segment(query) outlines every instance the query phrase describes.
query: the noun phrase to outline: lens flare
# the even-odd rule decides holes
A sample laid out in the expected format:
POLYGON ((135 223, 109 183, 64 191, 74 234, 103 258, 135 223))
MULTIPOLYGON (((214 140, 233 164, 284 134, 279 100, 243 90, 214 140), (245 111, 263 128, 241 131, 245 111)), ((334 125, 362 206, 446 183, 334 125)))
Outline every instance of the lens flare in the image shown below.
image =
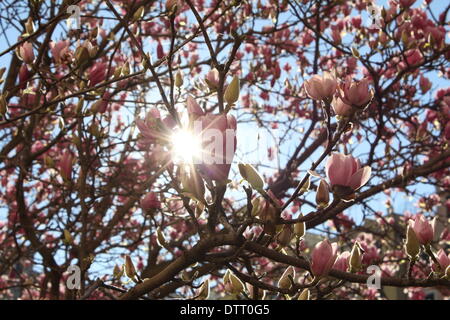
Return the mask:
POLYGON ((188 163, 192 164, 197 157, 199 157, 202 150, 201 146, 200 139, 188 130, 179 130, 174 133, 171 138, 172 144, 172 156, 174 162, 183 163, 188 163))

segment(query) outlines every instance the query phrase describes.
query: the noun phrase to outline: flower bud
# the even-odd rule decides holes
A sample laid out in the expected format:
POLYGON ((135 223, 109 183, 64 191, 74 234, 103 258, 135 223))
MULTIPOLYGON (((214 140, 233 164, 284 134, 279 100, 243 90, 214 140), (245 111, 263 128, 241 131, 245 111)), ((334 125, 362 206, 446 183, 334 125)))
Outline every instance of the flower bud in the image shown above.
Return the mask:
POLYGON ((320 208, 324 208, 328 205, 329 201, 329 187, 326 181, 322 179, 321 180, 317 189, 316 194, 316 203, 319 209, 320 208))
POLYGON ((214 68, 208 72, 206 76, 205 81, 208 87, 212 90, 217 90, 219 83, 219 74, 218 70, 214 68))
POLYGON ((298 295, 298 300, 310 300, 310 290, 306 288, 300 293, 299 297, 298 295))
POLYGON ((300 190, 300 193, 303 193, 308 191, 310 187, 310 177, 309 175, 306 181, 303 185, 300 190))
POLYGON ((276 223, 278 219, 279 215, 279 213, 278 209, 273 206, 269 201, 265 201, 262 210, 260 210, 259 215, 264 224, 264 232, 271 235, 275 235, 276 233, 276 223))
POLYGON ((124 268, 126 276, 131 279, 133 279, 136 275, 137 273, 134 265, 129 255, 126 255, 125 258, 125 264, 124 268))
POLYGON ((25 24, 25 28, 27 33, 30 35, 34 33, 34 25, 32 20, 30 16, 25 24))
POLYGON ((264 181, 262 177, 261 176, 251 164, 247 164, 239 163, 238 167, 241 175, 252 187, 253 189, 258 190, 262 190, 264 186, 264 181))
POLYGON ((282 229, 277 235, 276 239, 278 243, 281 247, 286 247, 290 242, 292 238, 292 234, 293 234, 291 225, 287 224, 285 224, 282 229))
POLYGON ((73 239, 71 234, 70 233, 67 229, 64 229, 64 242, 67 244, 71 244, 73 243, 73 239))
POLYGON ((414 217, 414 221, 410 221, 409 223, 414 231, 415 234, 420 244, 425 245, 431 243, 434 237, 434 231, 433 224, 428 221, 422 214, 419 214, 414 217))
POLYGON ((209 282, 209 280, 205 280, 207 281, 204 281, 198 290, 197 295, 195 299, 198 300, 204 300, 208 299, 210 291, 209 282))
POLYGON ((328 275, 328 274, 335 262, 337 258, 337 243, 330 243, 328 239, 326 239, 316 244, 316 245, 311 255, 311 271, 314 277, 320 277, 328 275))
POLYGON ((183 76, 180 70, 179 69, 175 76, 175 80, 174 83, 176 87, 180 88, 183 84, 183 76))
POLYGON ((407 225, 407 232, 405 246, 405 250, 410 260, 415 260, 420 252, 420 244, 418 239, 411 225, 407 225))
POLYGON ((71 154, 67 149, 63 154, 59 162, 59 170, 61 175, 64 180, 68 181, 72 180, 71 179, 73 164, 73 158, 71 154))
POLYGON ((132 22, 135 22, 139 20, 143 17, 145 9, 145 8, 146 7, 142 6, 136 10, 132 18, 132 22))
POLYGON ((159 226, 157 229, 157 241, 158 245, 164 248, 167 246, 167 242, 163 233, 160 228, 159 226))
POLYGON ((223 279, 225 287, 226 290, 233 294, 238 294, 244 291, 245 289, 244 285, 241 280, 237 277, 229 270, 227 270, 225 274, 223 279))
MULTIPOLYGON (((303 220, 303 222, 299 222, 295 223, 294 228, 294 234, 300 239, 302 239, 304 237, 306 229, 306 224, 303 220)), ((301 214, 300 217, 302 216, 301 214)))
POLYGON ((75 61, 77 66, 81 66, 87 62, 90 58, 90 55, 88 49, 84 46, 79 46, 76 50, 74 55, 75 57, 75 61))
POLYGON ((355 242, 351 252, 349 261, 350 263, 350 270, 355 272, 360 270, 362 266, 362 254, 360 246, 358 242, 355 242))
POLYGON ((295 269, 291 266, 289 266, 280 278, 278 282, 278 287, 284 289, 290 289, 292 285, 292 282, 290 278, 288 277, 291 276, 293 280, 295 277, 295 269))
POLYGON ((239 78, 235 76, 234 76, 231 82, 227 87, 224 94, 224 98, 226 102, 230 105, 235 103, 238 99, 239 97, 240 87, 239 78))
POLYGON ((19 46, 17 50, 18 56, 23 62, 27 64, 31 64, 34 60, 35 56, 34 55, 32 44, 29 42, 25 42, 19 46))
POLYGON ((113 275, 115 279, 120 279, 122 276, 124 272, 124 268, 120 267, 122 266, 115 265, 114 269, 113 270, 113 275))

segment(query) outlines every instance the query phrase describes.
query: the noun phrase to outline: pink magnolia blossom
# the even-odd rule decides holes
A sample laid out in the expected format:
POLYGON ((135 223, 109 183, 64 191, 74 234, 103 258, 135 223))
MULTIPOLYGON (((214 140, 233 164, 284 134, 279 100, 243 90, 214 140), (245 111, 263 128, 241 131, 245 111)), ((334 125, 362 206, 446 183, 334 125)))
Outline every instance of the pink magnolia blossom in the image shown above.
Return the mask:
POLYGON ((348 271, 349 265, 350 252, 348 251, 344 251, 337 257, 336 261, 333 266, 333 269, 341 271, 346 272, 348 271))
POLYGON ((415 2, 417 0, 399 0, 399 3, 404 7, 408 7, 412 6, 415 2))
POLYGON ((407 65, 413 66, 417 65, 423 62, 423 58, 424 60, 422 53, 417 49, 412 49, 405 52, 406 62, 409 64, 407 65))
POLYGON ((59 168, 61 176, 66 180, 70 181, 71 179, 73 164, 73 157, 70 152, 71 151, 66 150, 63 154, 59 162, 59 168))
MULTIPOLYGON (((448 256, 442 248, 437 252, 436 258, 439 264, 440 269, 444 272, 446 272, 446 269, 450 267, 450 253, 448 256)), ((434 271, 435 270, 437 269, 436 266, 433 266, 434 271)))
POLYGON ((102 62, 98 62, 90 69, 89 76, 89 82, 90 86, 94 86, 99 83, 105 80, 106 76, 106 70, 107 66, 106 63, 102 62))
POLYGON ((432 225, 422 214, 419 214, 414 217, 414 221, 409 222, 420 243, 420 244, 425 245, 429 244, 433 239, 434 237, 434 229, 432 225))
POLYGON ((112 95, 109 91, 106 91, 102 96, 102 97, 98 106, 97 110, 99 113, 103 113, 106 112, 109 101, 112 95))
POLYGON ((311 256, 311 270, 312 274, 316 277, 324 276, 328 274, 336 260, 337 256, 337 244, 335 243, 331 244, 328 239, 326 239, 316 244, 311 256))
POLYGON ((207 73, 205 80, 210 87, 214 89, 217 89, 219 84, 219 74, 218 70, 214 68, 207 73))
POLYGON ((426 77, 422 76, 421 75, 419 82, 420 87, 423 94, 424 94, 430 90, 432 85, 431 81, 426 77))
POLYGON ((19 48, 19 55, 22 60, 27 64, 31 64, 35 58, 32 45, 30 42, 24 42, 19 48))
POLYGON ((350 155, 346 155, 338 153, 333 153, 329 158, 326 164, 326 174, 330 182, 331 186, 337 185, 342 186, 350 187, 351 189, 356 190, 365 185, 369 179, 371 174, 371 168, 368 166, 361 168, 360 161, 354 158, 350 155))
POLYGON ((333 75, 328 72, 324 72, 322 76, 318 75, 314 75, 310 80, 305 81, 304 85, 306 92, 311 99, 318 100, 331 99, 336 91, 337 85, 337 81, 333 75))
POLYGON ((136 119, 136 124, 140 132, 143 137, 144 143, 150 143, 152 142, 161 135, 159 131, 159 124, 161 120, 161 116, 157 108, 151 108, 146 115, 145 120, 140 119, 136 119))
POLYGON ((372 99, 373 93, 369 88, 369 81, 366 77, 359 81, 352 81, 351 77, 347 77, 343 84, 340 85, 339 95, 343 102, 349 105, 353 105, 359 107, 363 107, 372 99))
POLYGON ((343 102, 341 98, 337 97, 335 97, 332 102, 331 104, 334 111, 336 115, 344 117, 347 117, 351 115, 352 113, 352 107, 349 105, 343 102))
POLYGON ((50 45, 51 49, 50 50, 53 57, 56 63, 61 63, 67 56, 69 52, 69 48, 70 42, 67 40, 61 40, 63 41, 53 42, 50 45))
POLYGON ((200 137, 203 150, 201 157, 201 163, 197 165, 201 172, 212 180, 220 181, 224 181, 227 179, 236 148, 236 129, 237 125, 236 120, 233 115, 218 115, 206 114, 206 115, 199 117, 196 125, 194 125, 194 130, 198 132, 197 124, 201 125, 200 137))
POLYGON ((31 78, 32 74, 29 70, 26 64, 22 64, 19 71, 19 75, 18 75, 20 87, 23 89, 26 87, 26 82, 31 78))
POLYGON ((140 202, 141 207, 145 210, 155 209, 159 209, 161 207, 161 203, 158 199, 158 197, 156 193, 154 192, 149 192, 140 202))
POLYGON ((202 110, 200 106, 194 98, 190 95, 188 95, 187 100, 187 110, 189 114, 189 116, 195 119, 200 116, 202 116, 205 114, 203 110, 202 110))

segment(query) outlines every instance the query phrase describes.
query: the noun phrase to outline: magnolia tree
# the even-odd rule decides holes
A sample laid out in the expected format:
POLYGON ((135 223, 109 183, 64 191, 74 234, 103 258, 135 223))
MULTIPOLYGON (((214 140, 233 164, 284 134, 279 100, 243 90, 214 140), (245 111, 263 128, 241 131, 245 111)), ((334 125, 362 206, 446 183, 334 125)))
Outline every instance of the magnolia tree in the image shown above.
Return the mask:
POLYGON ((387 299, 386 287, 397 288, 398 296, 421 300, 431 288, 447 298, 450 292, 449 240, 447 207, 450 181, 450 92, 449 83, 448 4, 443 1, 390 0, 379 7, 364 1, 250 0, 180 0, 14 1, 1 1, 0 88, 0 298, 16 299, 387 299))

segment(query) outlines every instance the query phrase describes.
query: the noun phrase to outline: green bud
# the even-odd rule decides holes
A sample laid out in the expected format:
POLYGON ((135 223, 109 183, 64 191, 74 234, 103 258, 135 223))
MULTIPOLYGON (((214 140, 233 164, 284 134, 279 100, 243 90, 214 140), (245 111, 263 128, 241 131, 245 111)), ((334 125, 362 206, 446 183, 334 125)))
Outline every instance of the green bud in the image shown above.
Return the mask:
POLYGON ((143 17, 145 9, 145 8, 146 7, 142 6, 136 10, 132 18, 132 22, 135 22, 139 20, 143 17))
POLYGON ((416 259, 418 255, 420 252, 420 244, 416 235, 414 231, 410 225, 408 225, 407 230, 407 235, 405 245, 405 249, 406 253, 411 260, 416 259))
POLYGON ((352 249, 349 260, 350 265, 350 269, 354 271, 358 271, 361 269, 362 265, 362 254, 360 246, 358 242, 355 242, 355 243, 352 249))
POLYGON ((122 276, 124 272, 124 270, 121 266, 115 265, 114 269, 113 270, 113 275, 115 279, 120 279, 122 276))
POLYGON ((292 285, 292 283, 289 277, 290 275, 293 279, 295 276, 295 271, 293 267, 291 266, 289 266, 280 278, 278 282, 278 287, 284 289, 290 289, 292 285))
POLYGON ((73 239, 72 236, 68 230, 64 229, 64 242, 67 244, 71 244, 73 243, 73 239))
POLYGON ((224 96, 225 101, 229 104, 233 104, 237 101, 239 97, 240 87, 239 78, 235 76, 234 76, 231 82, 227 87, 225 91, 224 96))
POLYGON ((310 290, 306 288, 306 289, 303 290, 298 297, 298 300, 310 300, 310 290))
POLYGON ((321 180, 317 189, 316 194, 316 203, 319 208, 324 208, 328 205, 329 201, 329 187, 326 181, 322 179, 321 180))
POLYGON ((261 176, 252 165, 248 164, 239 163, 238 167, 241 175, 252 187, 254 189, 258 190, 262 190, 264 186, 264 181, 262 177, 261 176))
MULTIPOLYGON (((303 220, 303 222, 297 222, 294 226, 294 234, 300 239, 304 237, 306 229, 306 224, 303 220)), ((301 218, 301 215, 300 216, 301 218)))
POLYGON ((134 265, 129 255, 126 255, 125 258, 125 264, 124 268, 126 276, 131 279, 134 279, 137 273, 134 265))
POLYGON ((208 299, 210 291, 209 282, 209 280, 205 280, 207 281, 204 281, 199 289, 196 299, 199 300, 204 300, 208 299))
POLYGON ((174 83, 177 88, 180 88, 183 84, 183 76, 180 70, 179 69, 175 76, 175 80, 174 83))

